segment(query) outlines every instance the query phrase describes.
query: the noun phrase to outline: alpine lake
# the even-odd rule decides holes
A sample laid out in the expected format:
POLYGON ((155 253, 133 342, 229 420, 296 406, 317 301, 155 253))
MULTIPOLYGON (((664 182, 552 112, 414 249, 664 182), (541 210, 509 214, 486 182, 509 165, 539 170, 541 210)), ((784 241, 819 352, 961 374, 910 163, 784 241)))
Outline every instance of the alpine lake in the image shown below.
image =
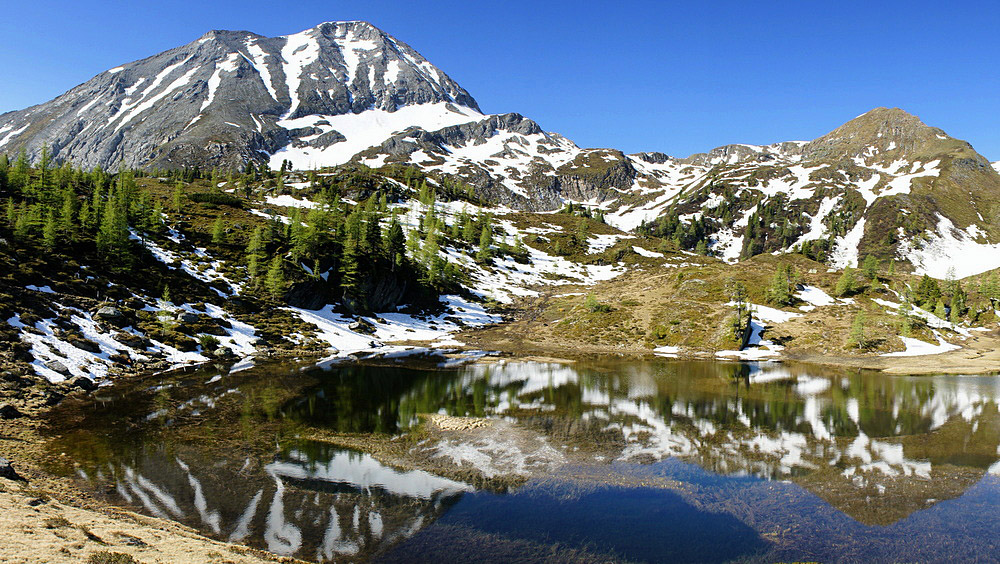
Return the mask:
POLYGON ((118 382, 86 398, 70 398, 46 416, 47 467, 109 503, 182 523, 214 537, 310 561, 445 562, 556 562, 997 561, 1000 554, 1000 376, 894 376, 780 363, 737 363, 662 359, 550 362, 489 359, 465 363, 429 356, 326 364, 270 364, 233 372, 221 365, 118 382))

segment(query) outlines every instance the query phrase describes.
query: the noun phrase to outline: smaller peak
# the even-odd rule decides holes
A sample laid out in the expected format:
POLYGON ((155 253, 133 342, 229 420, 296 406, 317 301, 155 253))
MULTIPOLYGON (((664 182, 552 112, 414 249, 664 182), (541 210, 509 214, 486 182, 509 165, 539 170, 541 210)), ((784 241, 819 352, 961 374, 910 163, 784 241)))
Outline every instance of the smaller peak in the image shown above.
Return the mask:
POLYGON ((858 122, 865 123, 871 122, 892 123, 907 123, 922 124, 921 120, 916 116, 900 108, 895 107, 891 108, 883 107, 877 107, 851 120, 846 124, 858 122))

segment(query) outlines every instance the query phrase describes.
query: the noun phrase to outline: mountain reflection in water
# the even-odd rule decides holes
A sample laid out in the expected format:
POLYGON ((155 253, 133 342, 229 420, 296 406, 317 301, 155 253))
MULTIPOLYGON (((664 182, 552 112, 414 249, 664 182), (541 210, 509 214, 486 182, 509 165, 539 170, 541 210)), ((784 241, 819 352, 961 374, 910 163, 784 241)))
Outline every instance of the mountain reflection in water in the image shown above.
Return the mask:
POLYGON ((681 560, 690 561, 869 558, 932 560, 963 554, 970 558, 992 558, 991 541, 973 531, 1000 526, 996 503, 1000 471, 1000 377, 898 377, 776 364, 652 361, 567 364, 512 362, 437 369, 396 366, 340 365, 324 371, 268 367, 217 377, 212 373, 196 373, 112 388, 95 402, 68 403, 51 420, 55 470, 74 472, 110 501, 187 524, 218 538, 248 543, 277 553, 318 560, 353 558, 483 560, 474 543, 488 538, 496 554, 547 554, 557 545, 575 559, 681 560), (509 492, 477 490, 468 483, 424 471, 394 468, 362 454, 299 438, 313 428, 331 432, 407 434, 426 413, 500 418, 532 431, 553 454, 543 466, 506 444, 503 461, 480 443, 428 438, 415 445, 489 479, 500 470, 523 474, 528 483, 509 492), (919 522, 923 543, 906 536, 919 522))

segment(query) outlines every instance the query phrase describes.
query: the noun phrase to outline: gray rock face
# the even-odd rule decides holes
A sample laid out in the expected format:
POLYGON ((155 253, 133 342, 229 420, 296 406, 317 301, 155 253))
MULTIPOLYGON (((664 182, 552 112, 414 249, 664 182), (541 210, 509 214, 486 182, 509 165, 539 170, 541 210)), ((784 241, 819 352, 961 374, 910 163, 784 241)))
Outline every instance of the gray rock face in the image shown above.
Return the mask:
POLYGON ((70 370, 60 361, 52 361, 45 363, 45 367, 57 373, 65 376, 70 374, 70 370))
POLYGON ((116 308, 112 306, 103 306, 96 312, 95 316, 101 319, 109 320, 118 319, 122 317, 121 311, 116 308))
MULTIPOLYGON (((614 189, 626 189, 631 185, 635 172, 620 151, 608 151, 615 155, 616 164, 590 168, 589 163, 572 164, 556 169, 547 161, 539 159, 526 163, 522 170, 506 171, 510 176, 489 171, 489 166, 495 159, 517 157, 512 153, 521 152, 522 147, 510 147, 479 162, 471 162, 461 167, 460 177, 476 188, 478 194, 491 201, 517 209, 537 211, 558 209, 565 199, 604 201, 617 195, 612 193, 614 189), (503 182, 516 174, 522 193, 513 191, 503 182)), ((535 122, 516 113, 489 116, 482 120, 429 131, 414 127, 392 136, 380 145, 362 153, 361 157, 387 156, 387 161, 412 162, 412 154, 419 153, 428 155, 433 159, 445 159, 451 152, 451 147, 482 146, 497 136, 514 137, 539 136, 557 152, 561 150, 556 143, 566 140, 556 134, 546 132, 535 122)))
MULTIPOLYGON (((116 168, 121 162, 130 167, 237 167, 249 160, 264 162, 270 154, 295 141, 303 133, 278 122, 311 115, 339 115, 377 109, 392 112, 406 105, 447 102, 478 110, 477 102, 461 87, 412 48, 365 22, 332 22, 289 36, 269 38, 245 31, 212 31, 192 43, 107 71, 47 103, 0 115, 0 152, 14 154, 23 149, 35 161, 48 146, 54 158, 86 167, 116 168)), ((330 144, 339 140, 334 134, 318 142, 330 144)))
POLYGON ((0 478, 3 478, 14 481, 27 481, 19 475, 13 467, 10 461, 0 456, 0 478))
POLYGON ((175 317, 178 322, 186 324, 195 323, 200 319, 198 315, 190 312, 183 311, 178 313, 175 317))
POLYGON ((292 306, 312 310, 318 310, 325 306, 331 299, 328 287, 323 281, 309 280, 292 284, 284 295, 285 302, 292 306))

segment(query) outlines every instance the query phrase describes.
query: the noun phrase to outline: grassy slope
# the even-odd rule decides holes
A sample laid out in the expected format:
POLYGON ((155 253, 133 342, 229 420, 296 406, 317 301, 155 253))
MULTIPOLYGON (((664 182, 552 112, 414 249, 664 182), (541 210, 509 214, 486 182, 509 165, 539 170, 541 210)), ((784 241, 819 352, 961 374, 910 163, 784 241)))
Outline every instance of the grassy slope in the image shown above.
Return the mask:
MULTIPOLYGON (((738 280, 746 286, 752 303, 766 305, 766 289, 778 265, 791 264, 801 276, 802 283, 820 288, 832 295, 841 272, 828 272, 827 266, 796 255, 762 255, 732 266, 713 259, 678 253, 666 258, 666 264, 683 264, 687 266, 662 266, 663 259, 648 259, 627 274, 591 287, 560 287, 544 290, 541 296, 523 301, 514 313, 516 320, 507 325, 469 332, 468 343, 534 353, 642 353, 663 345, 678 346, 688 352, 709 352, 737 347, 727 327, 733 309, 725 304, 730 300, 726 287, 730 280, 738 280), (588 293, 610 308, 609 312, 590 311, 584 303, 588 293)), ((902 288, 907 282, 915 287, 918 279, 902 273, 890 278, 882 272, 879 289, 862 282, 860 292, 850 295, 855 303, 820 307, 810 312, 800 312, 801 300, 781 309, 803 315, 781 324, 769 324, 764 337, 785 346, 787 355, 839 357, 873 356, 906 348, 900 338, 901 318, 894 312, 874 302, 875 298, 899 303, 899 297, 886 287, 902 288), (852 323, 859 311, 865 313, 865 348, 848 345, 852 323)), ((937 343, 928 326, 917 322, 910 336, 932 343, 937 343)), ((966 284, 971 308, 986 307, 973 284, 966 284)), ((979 316, 980 325, 995 320, 991 312, 979 316)), ((945 330, 942 335, 954 341, 957 335, 945 330)))

